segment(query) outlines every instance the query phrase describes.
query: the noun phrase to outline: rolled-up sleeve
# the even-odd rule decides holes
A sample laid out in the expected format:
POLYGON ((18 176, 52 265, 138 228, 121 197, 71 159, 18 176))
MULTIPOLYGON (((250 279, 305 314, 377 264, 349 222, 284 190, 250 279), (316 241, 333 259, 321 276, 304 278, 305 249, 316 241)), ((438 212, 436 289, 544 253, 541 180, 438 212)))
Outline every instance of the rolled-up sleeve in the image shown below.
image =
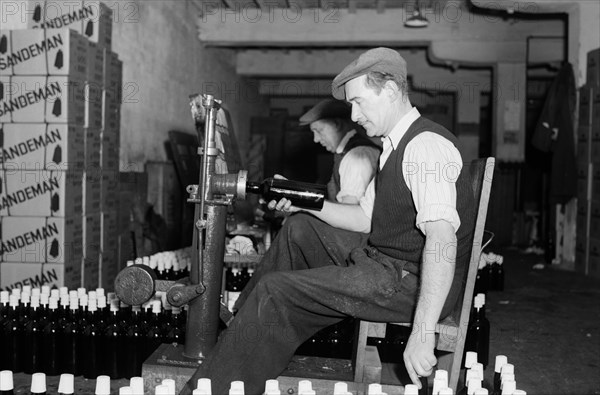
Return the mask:
POLYGON ((463 165, 461 155, 453 143, 437 134, 430 132, 423 132, 409 142, 406 147, 403 162, 403 175, 407 185, 411 192, 417 213, 416 220, 416 226, 424 233, 424 223, 432 221, 444 220, 450 223, 456 232, 460 226, 460 219, 456 207, 456 182, 463 165))
POLYGON ((376 168, 379 155, 379 151, 371 147, 360 146, 352 149, 344 155, 339 167, 340 183, 340 190, 336 196, 336 201, 341 202, 344 197, 355 197, 358 201, 363 196, 368 185, 376 173, 376 168))

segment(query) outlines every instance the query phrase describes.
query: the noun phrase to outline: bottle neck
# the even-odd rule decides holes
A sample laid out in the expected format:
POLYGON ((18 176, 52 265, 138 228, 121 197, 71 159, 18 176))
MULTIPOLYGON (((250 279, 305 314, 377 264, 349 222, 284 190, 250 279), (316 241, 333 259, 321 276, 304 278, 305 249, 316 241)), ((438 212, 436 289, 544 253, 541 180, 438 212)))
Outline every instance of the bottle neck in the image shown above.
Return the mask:
POLYGON ((246 184, 246 192, 249 193, 260 194, 261 192, 261 190, 260 183, 248 181, 246 184))

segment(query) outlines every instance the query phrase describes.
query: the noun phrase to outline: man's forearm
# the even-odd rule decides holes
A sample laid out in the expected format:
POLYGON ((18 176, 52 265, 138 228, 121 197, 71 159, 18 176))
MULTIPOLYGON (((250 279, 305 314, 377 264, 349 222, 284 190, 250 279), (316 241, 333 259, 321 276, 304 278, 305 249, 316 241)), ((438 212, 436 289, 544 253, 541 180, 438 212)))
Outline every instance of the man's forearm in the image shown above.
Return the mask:
POLYGON ((456 236, 450 224, 444 221, 436 221, 440 223, 432 223, 427 232, 427 236, 424 250, 420 275, 421 282, 413 326, 413 331, 419 331, 422 335, 433 334, 452 283, 455 269, 456 247, 456 236))
POLYGON ((366 216, 360 205, 355 205, 336 203, 325 201, 321 211, 303 210, 312 214, 332 226, 342 229, 358 232, 366 233, 370 232, 370 228, 371 222, 370 218, 366 216))

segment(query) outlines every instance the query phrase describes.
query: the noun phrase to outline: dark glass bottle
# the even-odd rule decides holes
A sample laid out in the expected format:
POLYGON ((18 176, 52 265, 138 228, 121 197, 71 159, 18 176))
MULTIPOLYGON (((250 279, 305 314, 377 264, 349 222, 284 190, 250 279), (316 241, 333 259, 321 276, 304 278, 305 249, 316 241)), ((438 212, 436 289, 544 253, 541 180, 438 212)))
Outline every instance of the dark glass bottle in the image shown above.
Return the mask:
POLYGON ((125 376, 122 354, 124 345, 124 334, 118 318, 119 306, 118 300, 113 300, 110 305, 110 315, 102 337, 103 341, 103 346, 102 351, 104 355, 104 369, 101 370, 113 379, 119 379, 125 376))
POLYGON ((152 311, 150 319, 148 321, 147 331, 146 332, 145 359, 151 355, 162 343, 164 335, 163 330, 161 314, 161 301, 153 301, 152 306, 152 311))
POLYGON ((90 379, 94 379, 99 375, 100 369, 100 355, 102 351, 100 348, 100 331, 96 319, 97 308, 96 299, 88 299, 88 310, 85 322, 82 328, 83 332, 83 349, 85 353, 83 360, 83 377, 90 379))
POLYGON ((472 322, 469 325, 467 332, 467 337, 465 343, 465 349, 468 351, 473 351, 477 353, 477 362, 481 363, 485 368, 488 364, 489 352, 489 346, 490 324, 485 315, 484 305, 482 299, 476 297, 475 302, 475 310, 472 322))
POLYGON ((19 297, 16 294, 10 295, 9 310, 0 335, 1 348, 4 353, 0 357, 2 369, 11 370, 17 373, 22 371, 23 365, 23 360, 22 356, 23 352, 23 345, 24 332, 19 313, 20 313, 19 297))
POLYGON ((225 293, 225 303, 228 309, 233 312, 234 305, 238 298, 241 292, 242 278, 240 268, 233 266, 227 270, 226 274, 225 293))
POLYGON ((496 355, 495 360, 494 374, 493 383, 493 390, 492 394, 497 395, 501 394, 501 371, 503 366, 508 363, 506 355, 496 355))
POLYGON ((44 373, 51 375, 56 375, 62 372, 60 364, 60 346, 59 339, 60 331, 58 301, 54 298, 50 298, 49 303, 49 308, 48 319, 44 327, 43 334, 43 339, 44 373))
POLYGON ((0 371, 0 395, 14 395, 13 373, 9 370, 4 370, 0 371))
POLYGON ((69 307, 60 323, 60 340, 61 356, 62 360, 61 364, 63 373, 69 373, 77 376, 81 374, 82 372, 81 354, 79 350, 82 328, 80 327, 78 318, 79 306, 78 300, 76 298, 71 300, 69 307))
POLYGON ((145 335, 142 324, 142 315, 140 306, 132 306, 131 318, 128 320, 125 331, 125 344, 124 346, 125 352, 124 356, 125 360, 125 377, 132 377, 141 376, 142 365, 145 359, 145 335))
POLYGON ((25 323, 24 328, 25 335, 24 350, 23 354, 25 359, 24 360, 23 371, 28 374, 40 372, 44 369, 43 360, 43 331, 46 323, 44 320, 43 311, 39 305, 39 300, 36 298, 32 298, 30 307, 31 307, 30 319, 25 323))
POLYGON ((326 185, 302 182, 290 180, 271 178, 265 179, 262 183, 252 182, 247 182, 246 191, 248 193, 261 194, 266 201, 274 200, 278 201, 283 198, 289 199, 294 206, 301 208, 317 210, 321 210, 324 203, 327 190, 326 185))

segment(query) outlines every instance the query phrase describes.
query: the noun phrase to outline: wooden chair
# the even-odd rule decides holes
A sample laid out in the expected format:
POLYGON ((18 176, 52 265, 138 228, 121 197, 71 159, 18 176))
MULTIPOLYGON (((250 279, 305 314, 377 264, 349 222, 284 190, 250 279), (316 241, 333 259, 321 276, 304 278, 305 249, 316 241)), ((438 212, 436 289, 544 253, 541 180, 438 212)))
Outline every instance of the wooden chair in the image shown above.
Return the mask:
MULTIPOLYGON (((447 370, 449 375, 449 384, 456 394, 460 371, 473 296, 474 288, 481 251, 490 242, 491 238, 482 246, 484 230, 495 162, 493 157, 485 159, 477 159, 471 162, 469 166, 475 200, 478 204, 469 266, 463 282, 463 297, 458 299, 455 307, 450 315, 439 322, 436 328, 437 337, 438 363, 437 368, 447 370)), ((359 321, 355 339, 353 355, 354 378, 355 382, 373 383, 380 382, 382 367, 376 346, 367 346, 367 337, 385 337, 386 323, 359 321)), ((389 323, 410 327, 413 323, 389 323)))

